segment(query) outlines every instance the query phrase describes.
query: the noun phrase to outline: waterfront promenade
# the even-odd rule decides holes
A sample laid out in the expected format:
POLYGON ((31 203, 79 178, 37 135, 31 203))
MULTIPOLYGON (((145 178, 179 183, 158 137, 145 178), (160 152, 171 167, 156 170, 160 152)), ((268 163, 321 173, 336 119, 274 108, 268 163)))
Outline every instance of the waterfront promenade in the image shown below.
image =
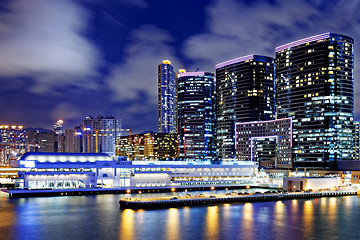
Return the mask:
POLYGON ((174 192, 195 191, 212 190, 216 189, 218 190, 233 189, 256 188, 269 188, 273 189, 282 187, 277 184, 251 183, 253 184, 236 184, 212 185, 208 184, 200 185, 180 185, 157 187, 132 187, 110 188, 103 188, 99 187, 95 188, 87 188, 65 189, 3 189, 2 191, 8 194, 9 198, 34 197, 64 196, 88 195, 109 194, 136 193, 140 193, 138 192, 147 193, 174 192))

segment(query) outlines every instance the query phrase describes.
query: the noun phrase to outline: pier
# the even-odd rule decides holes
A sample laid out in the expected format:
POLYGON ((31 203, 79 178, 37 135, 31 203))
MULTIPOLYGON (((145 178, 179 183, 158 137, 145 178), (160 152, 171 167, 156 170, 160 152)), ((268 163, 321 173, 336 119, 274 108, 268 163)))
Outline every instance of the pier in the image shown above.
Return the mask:
POLYGON ((142 200, 134 199, 121 199, 119 202, 121 209, 135 209, 158 208, 166 208, 187 206, 210 205, 214 204, 231 203, 242 203, 251 202, 272 201, 298 199, 310 198, 331 197, 344 196, 351 195, 355 195, 360 194, 356 191, 328 191, 324 192, 301 192, 291 193, 263 194, 241 195, 228 195, 230 196, 223 195, 219 196, 211 195, 207 196, 185 197, 178 197, 155 199, 146 199, 142 200))

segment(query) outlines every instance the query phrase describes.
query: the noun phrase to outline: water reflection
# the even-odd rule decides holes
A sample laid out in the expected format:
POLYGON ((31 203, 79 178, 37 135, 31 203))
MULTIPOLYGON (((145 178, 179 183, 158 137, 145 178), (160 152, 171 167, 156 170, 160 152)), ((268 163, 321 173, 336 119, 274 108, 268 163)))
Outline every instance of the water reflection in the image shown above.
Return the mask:
POLYGON ((254 235, 255 230, 254 227, 254 221, 253 204, 251 203, 245 203, 243 208, 243 212, 242 229, 241 234, 244 239, 254 239, 255 236, 254 235))
POLYGON ((304 202, 303 217, 304 226, 303 224, 304 234, 305 238, 307 239, 311 238, 313 229, 313 202, 310 200, 308 200, 304 202))
POLYGON ((167 225, 167 230, 166 228, 167 234, 166 232, 167 239, 176 240, 176 239, 180 239, 179 224, 179 210, 176 208, 171 208, 168 210, 167 225))
POLYGON ((337 211, 337 198, 333 197, 328 199, 329 203, 328 210, 328 225, 329 229, 332 229, 336 227, 337 211))
POLYGON ((218 212, 219 210, 218 206, 210 206, 208 207, 207 208, 206 222, 205 229, 205 239, 218 239, 219 220, 219 216, 218 212))
POLYGON ((360 217, 360 198, 356 196, 311 199, 285 200, 281 202, 260 202, 241 204, 225 204, 213 206, 184 207, 176 209, 122 210, 118 209, 118 200, 121 196, 116 197, 103 195, 87 196, 55 198, 41 198, 0 200, 0 239, 52 239, 56 240, 71 239, 122 239, 126 240, 147 239, 151 240, 164 239, 292 239, 360 239, 360 231, 356 231, 360 217))
MULTIPOLYGON (((11 205, 10 207, 5 209, 6 208, 0 208, 0 220, 1 218, 0 224, 0 228, 4 228, 13 226, 15 221, 15 218, 14 209, 11 205)), ((0 237, 1 239, 1 235, 0 237)))
POLYGON ((120 225, 121 223, 120 230, 120 234, 119 239, 125 239, 130 240, 134 239, 134 210, 129 209, 125 209, 124 211, 123 209, 121 216, 121 220, 120 225))
POLYGON ((275 205, 275 211, 274 209, 275 217, 273 223, 274 223, 274 227, 275 233, 277 237, 278 238, 285 235, 286 226, 287 220, 285 214, 286 214, 286 210, 285 206, 282 201, 277 201, 275 205))

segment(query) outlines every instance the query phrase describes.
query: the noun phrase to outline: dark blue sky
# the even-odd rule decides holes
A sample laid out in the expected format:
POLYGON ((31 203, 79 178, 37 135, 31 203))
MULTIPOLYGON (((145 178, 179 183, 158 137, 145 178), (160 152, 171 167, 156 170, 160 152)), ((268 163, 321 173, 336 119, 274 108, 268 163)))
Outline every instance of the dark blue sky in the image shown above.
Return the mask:
POLYGON ((157 131, 157 66, 163 58, 171 60, 176 69, 185 68, 189 71, 200 70, 214 72, 214 65, 223 61, 250 54, 258 54, 274 56, 275 47, 301 38, 330 31, 351 36, 355 39, 355 120, 360 114, 360 104, 358 100, 360 95, 358 57, 360 53, 357 46, 360 36, 360 1, 350 0, 335 1, 331 0, 275 0, 269 1, 221 0, 79 0, 6 0, 0 2, 0 124, 21 124, 27 127, 40 127, 51 128, 57 119, 64 119, 66 129, 77 125, 88 115, 112 115, 122 119, 123 128, 131 128, 136 132, 147 130, 157 131))

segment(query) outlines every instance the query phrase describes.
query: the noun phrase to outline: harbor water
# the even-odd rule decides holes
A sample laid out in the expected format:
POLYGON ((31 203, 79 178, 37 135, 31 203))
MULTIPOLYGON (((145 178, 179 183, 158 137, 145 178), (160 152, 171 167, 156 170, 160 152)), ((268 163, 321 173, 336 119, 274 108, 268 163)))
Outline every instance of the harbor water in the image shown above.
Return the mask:
MULTIPOLYGON (((0 239, 155 239, 314 239, 360 239, 359 223, 360 219, 360 200, 359 196, 324 197, 320 198, 248 203, 221 204, 217 205, 145 210, 120 209, 118 203, 119 199, 125 197, 142 198, 171 196, 184 193, 134 194, 116 194, 79 196, 8 199, 5 194, 1 192, 0 199, 0 239)), ((194 195, 199 193, 210 194, 210 192, 189 192, 194 195)), ((265 191, 252 189, 249 191, 265 191)))

